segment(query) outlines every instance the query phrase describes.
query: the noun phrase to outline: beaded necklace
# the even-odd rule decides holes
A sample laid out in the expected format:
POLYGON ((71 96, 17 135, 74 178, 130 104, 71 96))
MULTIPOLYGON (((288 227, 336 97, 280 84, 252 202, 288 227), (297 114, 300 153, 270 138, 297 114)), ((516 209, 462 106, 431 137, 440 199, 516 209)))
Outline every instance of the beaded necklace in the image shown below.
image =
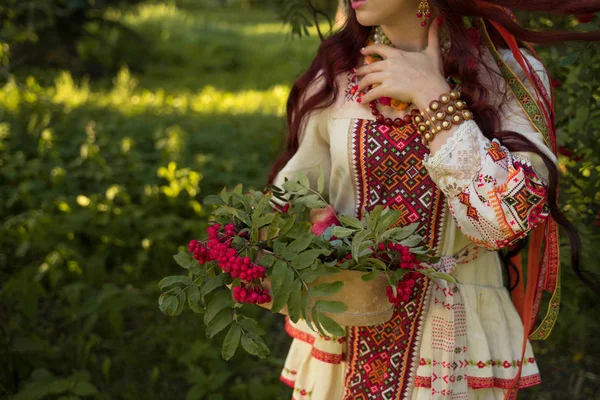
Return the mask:
MULTIPOLYGON (((378 103, 384 106, 389 106, 397 110, 405 110, 411 103, 404 102, 397 99, 386 97, 380 97, 379 99, 371 101, 369 105, 372 113, 376 118, 377 123, 399 127, 412 123, 411 112, 403 117, 405 118, 397 118, 393 120, 384 116, 378 108, 378 103)), ((367 45, 382 43, 392 47, 394 47, 390 40, 385 34, 380 26, 376 26, 373 30, 367 41, 367 45)), ((364 57, 364 65, 368 65, 372 63, 383 59, 379 54, 372 54, 364 57)), ((447 54, 450 48, 450 40, 445 40, 442 45, 442 53, 447 54)), ((457 85, 451 76, 446 78, 452 89, 457 85)), ((360 103, 364 94, 362 91, 356 101, 360 103)), ((375 84, 368 87, 367 90, 377 87, 380 84, 375 84)), ((417 111, 419 109, 412 109, 417 111)))

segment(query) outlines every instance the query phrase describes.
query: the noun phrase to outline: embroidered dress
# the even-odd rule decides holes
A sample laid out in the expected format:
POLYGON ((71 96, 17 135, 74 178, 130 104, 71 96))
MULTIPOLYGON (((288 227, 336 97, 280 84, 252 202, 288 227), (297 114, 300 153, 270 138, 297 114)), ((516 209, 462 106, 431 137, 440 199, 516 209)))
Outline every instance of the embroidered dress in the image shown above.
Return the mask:
MULTIPOLYGON (((532 153, 510 152, 498 141, 486 139, 474 121, 464 121, 444 146, 433 155, 421 142, 413 124, 398 128, 378 124, 367 106, 355 102, 357 77, 350 71, 337 77, 341 92, 336 102, 327 108, 311 112, 304 121, 299 149, 272 182, 279 185, 299 171, 306 173, 315 187, 320 167, 325 173, 325 195, 339 213, 358 217, 380 203, 403 212, 396 226, 419 223, 419 231, 428 246, 442 255, 461 255, 456 263, 449 262, 445 269, 457 278, 458 284, 420 279, 408 302, 397 305, 391 321, 381 325, 365 327, 348 326, 344 337, 324 337, 310 330, 302 319, 295 324, 286 317, 285 330, 293 339, 280 379, 294 389, 293 398, 297 400, 400 399, 469 399, 502 400, 519 367, 524 333, 523 325, 503 281, 502 266, 497 250, 520 239, 547 217, 546 190, 547 171, 540 157, 532 153)), ((492 90, 494 106, 500 104, 504 91, 507 97, 501 108, 502 129, 520 132, 556 161, 552 152, 500 75, 491 74, 482 69, 480 75, 483 84, 492 90)), ((518 386, 527 387, 540 383, 540 374, 528 341, 518 386)), ((532 93, 524 72, 509 49, 500 50, 499 55, 532 93)), ((544 66, 525 48, 526 59, 542 77, 544 87, 550 90, 544 66)), ((393 118, 406 114, 387 107, 384 112, 393 118)), ((486 56, 490 66, 499 70, 489 51, 486 56)))

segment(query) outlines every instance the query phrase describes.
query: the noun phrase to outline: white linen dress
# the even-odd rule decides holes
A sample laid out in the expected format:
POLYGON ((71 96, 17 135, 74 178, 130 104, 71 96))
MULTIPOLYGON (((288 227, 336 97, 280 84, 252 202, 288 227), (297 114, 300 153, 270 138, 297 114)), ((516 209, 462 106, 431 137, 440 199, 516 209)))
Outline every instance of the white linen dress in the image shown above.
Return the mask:
MULTIPOLYGON (((325 171, 325 195, 339 213, 360 217, 362 210, 384 203, 403 212, 399 225, 422 221, 420 232, 439 255, 455 255, 467 248, 470 253, 449 269, 459 283, 450 287, 442 282, 424 282, 418 285, 410 301, 399 306, 394 318, 386 324, 373 327, 347 327, 345 337, 324 337, 310 330, 302 319, 297 324, 286 318, 285 330, 293 339, 280 379, 292 388, 294 400, 389 399, 469 399, 502 400, 521 360, 523 325, 503 281, 502 267, 497 250, 521 238, 549 213, 545 202, 547 171, 540 157, 531 153, 509 152, 500 142, 487 139, 473 120, 463 122, 444 146, 433 155, 420 143, 414 126, 393 129, 377 124, 367 104, 357 103, 353 89, 358 79, 349 71, 337 76, 341 94, 332 106, 312 112, 305 120, 298 150, 273 181, 278 185, 298 171, 306 172, 315 188, 320 168, 325 171)), ((556 162, 555 157, 507 87, 503 78, 480 69, 482 83, 493 91, 492 103, 500 104, 504 90, 507 96, 500 110, 503 128, 524 134, 556 162)), ((541 382, 535 358, 528 342, 519 387, 533 386, 541 382)), ((500 54, 529 90, 533 93, 525 74, 509 49, 499 49, 500 54)), ((549 80, 543 66, 527 49, 523 53, 542 79, 549 92, 549 80)), ((387 116, 403 117, 412 107, 400 112, 387 107, 381 111, 387 116)), ((498 70, 488 51, 489 66, 498 70)))

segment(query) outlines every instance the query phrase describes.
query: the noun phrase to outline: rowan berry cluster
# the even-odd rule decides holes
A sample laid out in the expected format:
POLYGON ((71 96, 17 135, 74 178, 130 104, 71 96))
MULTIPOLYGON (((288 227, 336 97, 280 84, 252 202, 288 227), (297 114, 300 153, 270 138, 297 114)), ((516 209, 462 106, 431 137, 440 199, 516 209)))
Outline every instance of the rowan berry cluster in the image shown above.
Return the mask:
MULTIPOLYGON (((220 224, 216 223, 207 228, 208 238, 206 243, 195 240, 191 240, 188 245, 188 250, 192 253, 194 258, 201 264, 214 260, 221 269, 226 273, 230 274, 234 278, 239 278, 242 282, 242 287, 234 287, 233 292, 234 299, 239 302, 246 302, 256 304, 260 304, 271 301, 270 297, 263 287, 258 284, 246 287, 244 283, 249 283, 257 279, 261 279, 265 277, 265 267, 254 264, 250 258, 238 256, 236 249, 231 246, 233 238, 238 234, 235 229, 235 225, 230 223, 222 227, 220 224)), ((244 237, 247 232, 243 232, 238 235, 244 237)))
POLYGON ((421 276, 418 272, 408 272, 398 283, 396 289, 396 294, 394 297, 393 288, 391 285, 386 288, 386 294, 388 299, 391 303, 396 304, 403 302, 405 303, 409 301, 412 293, 417 281, 421 276))
POLYGON ((262 304, 267 303, 271 301, 271 297, 265 289, 259 286, 252 286, 252 287, 242 284, 242 286, 237 286, 233 288, 233 299, 240 303, 262 304))
POLYGON ((342 264, 347 261, 352 259, 353 258, 351 253, 347 253, 345 256, 340 259, 337 260, 339 264, 342 264))
MULTIPOLYGON (((420 263, 415 254, 411 253, 409 248, 400 244, 389 241, 386 243, 379 243, 376 248, 370 247, 374 252, 373 256, 388 262, 394 261, 393 267, 399 268, 411 271, 420 268, 420 263)), ((396 289, 396 296, 392 286, 386 287, 386 293, 389 301, 394 304, 402 302, 408 302, 418 279, 422 276, 417 272, 408 272, 398 283, 396 289)))

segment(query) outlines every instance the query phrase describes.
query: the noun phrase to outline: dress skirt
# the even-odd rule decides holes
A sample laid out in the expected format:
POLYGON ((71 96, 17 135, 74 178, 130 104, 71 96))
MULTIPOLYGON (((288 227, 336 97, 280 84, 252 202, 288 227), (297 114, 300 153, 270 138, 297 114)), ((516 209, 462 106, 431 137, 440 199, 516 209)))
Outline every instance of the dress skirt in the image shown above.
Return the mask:
MULTIPOLYGON (((414 347, 404 349, 415 353, 408 358, 394 353, 398 348, 385 337, 404 342, 410 329, 405 326, 394 326, 389 323, 365 330, 347 326, 345 337, 325 337, 312 331, 303 320, 294 323, 286 317, 285 330, 293 339, 281 376, 281 381, 293 388, 293 400, 397 399, 423 400, 428 399, 465 399, 502 400, 516 373, 521 360, 521 347, 523 335, 523 325, 507 290, 502 284, 501 264, 496 252, 485 252, 482 256, 456 268, 454 274, 459 282, 454 289, 445 287, 443 282, 430 282, 423 297, 421 318, 413 323, 419 325, 414 331, 414 347), (372 340, 358 340, 355 336, 366 332, 372 340), (394 362, 402 362, 406 365, 397 366, 394 362), (354 358, 362 361, 357 365, 354 358)), ((539 384, 541 380, 531 347, 528 342, 520 380, 520 388, 539 384)), ((396 312, 416 312, 419 295, 396 308, 396 312)))

